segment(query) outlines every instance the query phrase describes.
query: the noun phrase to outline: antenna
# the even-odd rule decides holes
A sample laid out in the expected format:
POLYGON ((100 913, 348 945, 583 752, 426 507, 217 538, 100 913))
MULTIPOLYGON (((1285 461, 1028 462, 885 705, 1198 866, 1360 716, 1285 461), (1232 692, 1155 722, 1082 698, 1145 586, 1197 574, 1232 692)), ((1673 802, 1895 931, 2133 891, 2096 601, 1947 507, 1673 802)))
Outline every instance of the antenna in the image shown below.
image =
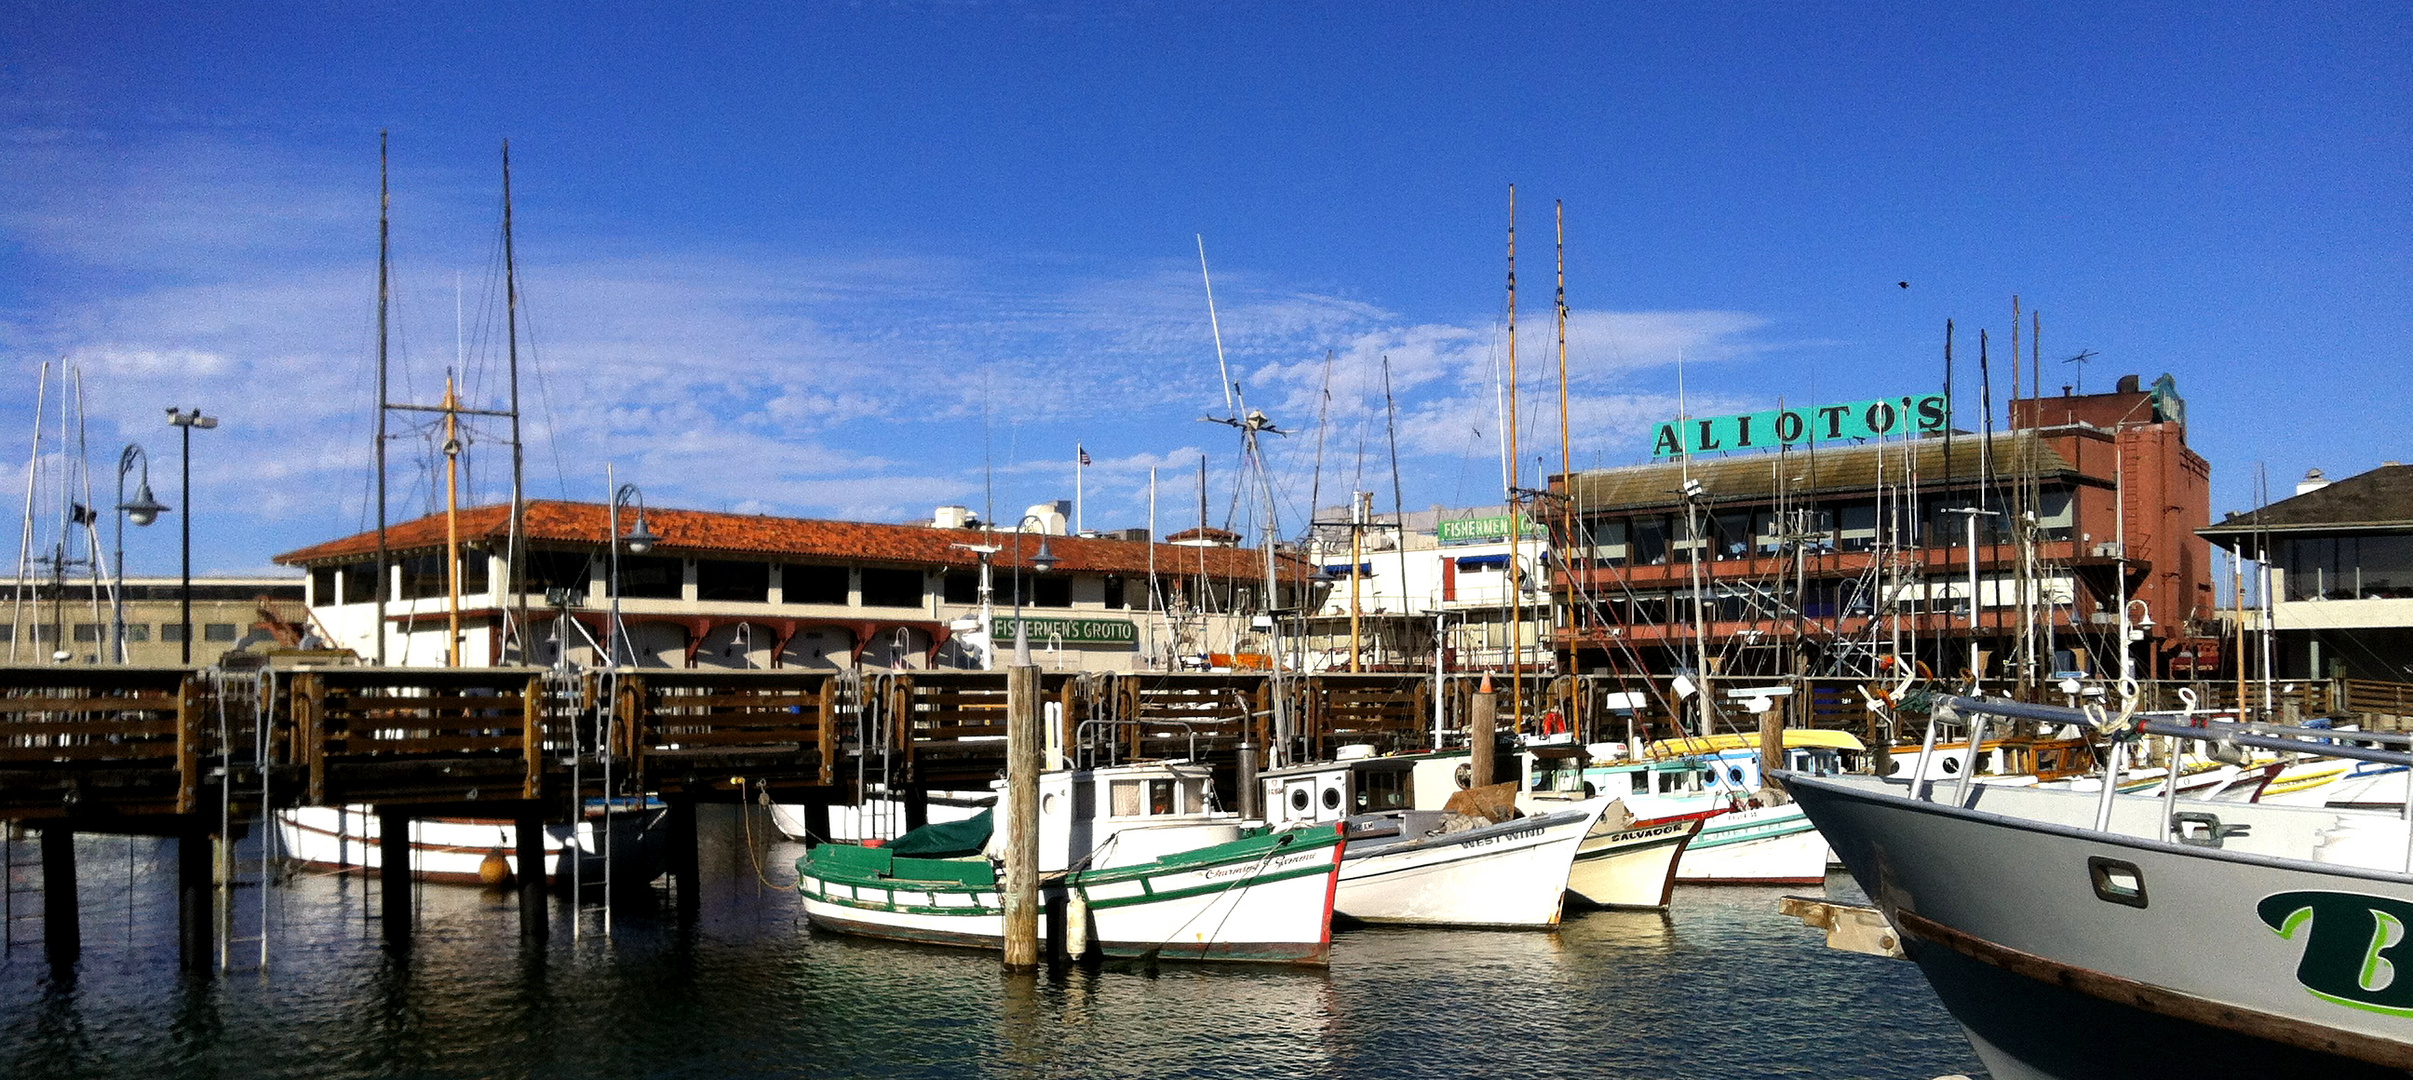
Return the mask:
POLYGON ((2077 366, 2073 384, 2077 393, 2083 394, 2083 370, 2085 365, 2100 354, 2094 350, 2085 350, 2075 356, 2065 359, 2063 363, 2077 366))

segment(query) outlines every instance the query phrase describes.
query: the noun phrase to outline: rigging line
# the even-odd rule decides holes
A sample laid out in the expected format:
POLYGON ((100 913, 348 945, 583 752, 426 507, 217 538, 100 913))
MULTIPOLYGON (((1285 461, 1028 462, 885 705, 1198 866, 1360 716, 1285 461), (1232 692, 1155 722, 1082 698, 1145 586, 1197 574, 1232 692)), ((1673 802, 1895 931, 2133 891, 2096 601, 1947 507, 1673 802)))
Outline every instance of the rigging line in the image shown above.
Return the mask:
POLYGON ((1313 524, 1313 515, 1321 511, 1320 483, 1332 396, 1331 391, 1331 379, 1335 350, 1328 348, 1323 371, 1323 379, 1317 423, 1317 434, 1314 455, 1314 467, 1310 498, 1310 528, 1313 524))
POLYGON ((1223 389, 1227 414, 1238 417, 1234 384, 1230 376, 1221 335, 1203 243, 1203 233, 1195 234, 1210 315, 1210 323, 1217 354, 1220 385, 1223 389))

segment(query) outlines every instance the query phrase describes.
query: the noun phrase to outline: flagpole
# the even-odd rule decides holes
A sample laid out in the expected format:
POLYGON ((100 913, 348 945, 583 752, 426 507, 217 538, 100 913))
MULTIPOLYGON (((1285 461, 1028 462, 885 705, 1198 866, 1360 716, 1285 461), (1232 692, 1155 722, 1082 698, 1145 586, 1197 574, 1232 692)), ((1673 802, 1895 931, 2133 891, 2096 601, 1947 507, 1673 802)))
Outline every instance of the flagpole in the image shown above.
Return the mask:
POLYGON ((1083 468, 1089 459, 1084 447, 1076 443, 1076 496, 1075 519, 1073 533, 1078 536, 1084 531, 1083 514, 1083 493, 1082 482, 1083 468))

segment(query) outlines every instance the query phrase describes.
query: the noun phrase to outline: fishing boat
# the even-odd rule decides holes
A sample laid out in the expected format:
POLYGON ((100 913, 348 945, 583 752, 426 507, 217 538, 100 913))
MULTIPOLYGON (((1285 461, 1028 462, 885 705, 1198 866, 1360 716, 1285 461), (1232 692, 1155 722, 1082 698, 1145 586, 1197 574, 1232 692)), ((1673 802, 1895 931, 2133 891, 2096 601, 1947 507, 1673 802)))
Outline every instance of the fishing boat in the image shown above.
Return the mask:
MULTIPOLYGON (((2413 854, 2403 817, 2339 809, 2160 798, 1967 783, 1787 774, 1778 777, 1826 834, 1997 1079, 2403 1076, 2413 1069, 2413 992, 2405 927, 2413 925, 2413 854)), ((2128 716, 2113 720, 2052 707, 1945 697, 1943 706, 1966 720, 1992 716, 2097 726, 2121 742, 2133 733, 2406 764, 2403 736, 2388 750, 2322 744, 2300 729, 2128 716)))
MULTIPOLYGON (((1275 830, 1212 806, 1207 768, 1187 762, 1145 762, 1043 773, 1039 780, 1039 868, 1043 902, 1066 906, 1068 945, 1085 940, 1106 957, 1325 964, 1329 953, 1333 896, 1345 840, 1337 829, 1275 830)), ((909 942, 991 949, 1003 947, 1002 839, 992 830, 993 811, 966 820, 925 826, 889 843, 822 843, 796 861, 801 904, 813 926, 838 933, 909 942)))
MULTIPOLYGON (((1417 763, 1437 760, 1426 754, 1392 758, 1362 757, 1269 770, 1259 777, 1274 824, 1289 828, 1341 828, 1349 839, 1334 904, 1337 913, 1362 922, 1465 927, 1546 928, 1559 924, 1573 863, 1610 800, 1583 800, 1529 816, 1514 816, 1513 793, 1500 802, 1501 819, 1461 810, 1418 808, 1417 763)), ((1636 842, 1602 852, 1597 858, 1648 859, 1652 850, 1636 842)), ((1664 890, 1653 887, 1651 901, 1633 906, 1653 906, 1664 890)))
MULTIPOLYGON (((552 884, 642 884, 666 872, 665 810, 657 803, 636 804, 625 799, 607 811, 599 801, 591 804, 578 825, 554 824, 545 828, 543 872, 552 884)), ((413 880, 444 884, 498 885, 519 879, 518 831, 511 818, 431 817, 411 820, 410 867, 413 880)), ((314 871, 376 874, 383 872, 380 820, 373 806, 301 806, 276 813, 278 849, 294 864, 314 871)))
MULTIPOLYGON (((1688 884, 1820 884, 1825 878, 1830 848, 1799 808, 1764 795, 1757 753, 1732 736, 1665 740, 1652 746, 1654 757, 1609 757, 1625 752, 1614 744, 1600 744, 1604 760, 1595 760, 1590 753, 1553 752, 1539 748, 1524 755, 1528 772, 1525 787, 1532 792, 1582 792, 1619 800, 1638 828, 1697 821, 1700 827, 1681 852, 1675 867, 1675 881, 1688 884), (1707 752, 1680 753, 1687 742, 1707 752)), ((1848 733, 1791 728, 1784 733, 1786 759, 1794 768, 1817 775, 1843 771, 1843 754, 1860 752, 1861 744, 1848 733)))

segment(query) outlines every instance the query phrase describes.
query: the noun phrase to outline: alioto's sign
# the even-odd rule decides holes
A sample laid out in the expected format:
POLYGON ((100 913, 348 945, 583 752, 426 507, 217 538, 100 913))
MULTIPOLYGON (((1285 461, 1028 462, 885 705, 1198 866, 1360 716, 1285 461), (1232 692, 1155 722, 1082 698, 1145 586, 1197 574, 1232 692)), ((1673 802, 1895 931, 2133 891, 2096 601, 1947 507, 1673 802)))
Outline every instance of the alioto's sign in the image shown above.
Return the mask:
MULTIPOLYGON (((1128 620, 1025 617, 1028 639, 1035 645, 1045 645, 1050 643, 1122 645, 1137 646, 1137 626, 1128 620)), ((1011 642, 1015 634, 1015 621, 1011 616, 999 615, 993 619, 993 637, 999 643, 1011 642)))
POLYGON ((1656 429, 1654 456, 1662 457, 1687 453, 1782 448, 1811 444, 1945 431, 1951 421, 1948 397, 1937 394, 1718 417, 1688 419, 1663 423, 1656 429))

